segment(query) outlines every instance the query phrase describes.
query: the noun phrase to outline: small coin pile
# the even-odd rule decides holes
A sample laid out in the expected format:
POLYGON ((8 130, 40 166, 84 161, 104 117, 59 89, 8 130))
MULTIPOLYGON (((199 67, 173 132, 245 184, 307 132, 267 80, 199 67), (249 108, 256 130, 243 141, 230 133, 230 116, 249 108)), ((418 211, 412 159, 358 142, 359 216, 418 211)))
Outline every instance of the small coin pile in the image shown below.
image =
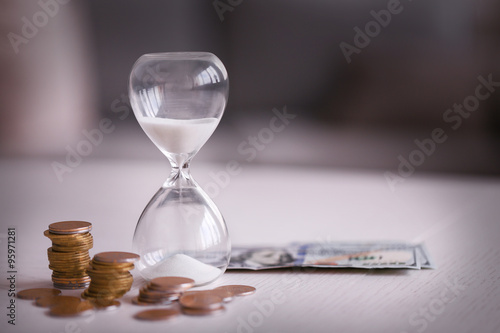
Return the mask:
POLYGON ((48 229, 43 234, 52 241, 52 246, 47 250, 49 262, 49 267, 52 271, 52 279, 54 287, 62 289, 80 289, 88 287, 90 282, 90 277, 85 273, 90 260, 89 251, 93 246, 93 239, 90 233, 92 227, 91 223, 83 221, 64 221, 50 224, 48 229))
POLYGON ((182 308, 182 313, 189 315, 208 315, 220 313, 225 310, 224 303, 230 302, 235 296, 244 296, 253 294, 256 290, 254 287, 242 285, 227 285, 225 286, 221 286, 211 290, 191 291, 184 294, 180 297, 179 302, 182 308))
POLYGON ((195 285, 193 280, 181 277, 161 277, 152 280, 144 287, 140 291, 138 296, 133 299, 133 303, 139 305, 159 305, 172 304, 178 297, 178 306, 166 309, 158 309, 142 311, 136 314, 135 318, 142 320, 160 320, 172 318, 179 314, 192 315, 209 315, 221 313, 225 310, 224 303, 229 303, 234 297, 255 294, 255 288, 250 286, 240 285, 230 285, 222 286, 209 290, 185 291, 195 285))
POLYGON ((93 300, 100 302, 107 302, 121 297, 130 290, 133 282, 133 276, 128 272, 134 268, 134 263, 139 257, 137 254, 125 252, 103 252, 95 255, 90 264, 86 270, 87 274, 91 277, 89 288, 84 291, 81 296, 86 299, 93 300))
POLYGON ((141 305, 164 304, 169 304, 178 299, 184 291, 194 286, 195 281, 191 279, 182 277, 159 277, 153 279, 139 291, 139 295, 132 300, 134 304, 141 305))

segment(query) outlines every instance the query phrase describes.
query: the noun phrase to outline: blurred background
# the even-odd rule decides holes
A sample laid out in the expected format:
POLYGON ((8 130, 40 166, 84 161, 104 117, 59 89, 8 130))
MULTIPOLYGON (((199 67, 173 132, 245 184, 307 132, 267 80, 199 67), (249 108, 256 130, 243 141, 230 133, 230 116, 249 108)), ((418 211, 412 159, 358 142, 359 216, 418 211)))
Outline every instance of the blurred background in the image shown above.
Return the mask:
POLYGON ((285 131, 278 133, 250 163, 327 168, 351 168, 396 171, 400 162, 398 156, 408 157, 416 147, 414 141, 429 138, 434 128, 443 128, 448 139, 418 167, 418 171, 493 175, 500 173, 500 89, 496 90, 454 129, 442 119, 446 111, 475 93, 479 75, 500 82, 500 2, 493 0, 401 0, 398 14, 391 14, 390 21, 372 34, 367 45, 350 54, 348 63, 341 46, 343 42, 355 47, 356 26, 364 32, 368 22, 375 21, 374 12, 387 11, 389 0, 272 0, 233 1, 225 0, 152 0, 146 1, 104 0, 74 1, 59 0, 23 1, 3 0, 0 4, 0 123, 1 153, 3 157, 36 157, 64 163, 64 157, 105 119, 110 119, 113 127, 85 158, 92 159, 165 159, 143 133, 130 110, 127 94, 128 75, 135 60, 145 52, 206 51, 216 54, 226 66, 230 80, 229 103, 219 128, 195 159, 223 163, 232 159, 243 161, 248 157, 238 152, 238 145, 269 125, 274 108, 296 115, 285 131))

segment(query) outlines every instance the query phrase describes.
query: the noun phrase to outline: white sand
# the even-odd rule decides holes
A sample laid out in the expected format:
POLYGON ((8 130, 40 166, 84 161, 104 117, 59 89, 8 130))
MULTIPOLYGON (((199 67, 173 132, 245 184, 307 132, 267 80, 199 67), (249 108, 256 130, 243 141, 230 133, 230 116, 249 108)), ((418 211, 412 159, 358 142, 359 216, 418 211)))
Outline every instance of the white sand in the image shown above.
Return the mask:
POLYGON ((137 119, 144 131, 157 146, 169 152, 178 154, 183 153, 191 153, 200 149, 213 133, 218 124, 219 120, 215 118, 206 118, 189 120, 179 119, 154 118, 146 117, 141 117, 137 119))
POLYGON ((221 274, 221 270, 217 268, 201 262, 185 254, 176 254, 171 256, 154 266, 147 269, 148 270, 147 275, 158 277, 161 276, 177 276, 190 278, 194 280, 196 285, 205 284, 214 280, 221 274))

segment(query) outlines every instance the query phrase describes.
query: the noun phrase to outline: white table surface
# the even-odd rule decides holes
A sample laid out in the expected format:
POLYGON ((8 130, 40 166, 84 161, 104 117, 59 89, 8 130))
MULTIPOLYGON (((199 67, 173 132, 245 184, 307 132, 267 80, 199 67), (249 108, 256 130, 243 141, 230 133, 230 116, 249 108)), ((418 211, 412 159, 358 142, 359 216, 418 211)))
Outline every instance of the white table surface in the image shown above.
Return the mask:
MULTIPOLYGON (((181 317, 167 322, 141 322, 132 316, 145 308, 132 305, 130 301, 141 284, 137 277, 132 290, 122 299, 122 307, 115 312, 100 313, 84 318, 58 319, 47 316, 45 309, 35 307, 30 301, 16 300, 16 326, 7 324, 8 294, 6 240, 7 227, 15 227, 17 260, 16 289, 51 286, 46 250, 51 244, 42 234, 51 222, 70 219, 87 220, 93 223, 94 247, 90 254, 112 250, 129 251, 136 222, 142 210, 168 173, 167 162, 94 159, 89 158, 64 179, 63 183, 58 182, 50 166, 51 159, 5 159, 0 161, 1 213, 1 239, 0 260, 2 272, 0 302, 3 313, 0 322, 0 332, 304 332, 500 332, 500 180, 485 178, 415 175, 391 193, 381 172, 352 172, 333 170, 258 167, 246 165, 214 199, 225 216, 234 245, 268 244, 279 245, 294 241, 361 240, 383 239, 425 242, 438 266, 436 270, 375 270, 321 269, 306 271, 280 270, 259 272, 229 271, 213 285, 244 284, 255 286, 258 293, 229 303, 224 314, 211 317, 181 317), (283 296, 278 302, 273 293, 283 296)), ((203 185, 210 181, 209 173, 221 170, 225 166, 216 164, 195 164, 192 175, 203 185)), ((82 291, 62 291, 69 296, 82 291)))

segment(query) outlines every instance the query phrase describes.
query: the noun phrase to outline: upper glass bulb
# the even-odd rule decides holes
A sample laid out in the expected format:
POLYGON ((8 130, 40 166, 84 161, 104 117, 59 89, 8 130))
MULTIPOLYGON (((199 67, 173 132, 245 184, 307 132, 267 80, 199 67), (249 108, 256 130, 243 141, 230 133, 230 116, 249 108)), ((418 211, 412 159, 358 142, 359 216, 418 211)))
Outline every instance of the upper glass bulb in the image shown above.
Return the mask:
POLYGON ((208 139, 216 128, 225 108, 228 96, 229 84, 227 72, 221 61, 214 54, 203 52, 185 52, 181 53, 167 53, 147 54, 140 57, 134 65, 131 75, 129 89, 131 105, 142 128, 159 149, 173 162, 178 162, 192 158, 208 139))

